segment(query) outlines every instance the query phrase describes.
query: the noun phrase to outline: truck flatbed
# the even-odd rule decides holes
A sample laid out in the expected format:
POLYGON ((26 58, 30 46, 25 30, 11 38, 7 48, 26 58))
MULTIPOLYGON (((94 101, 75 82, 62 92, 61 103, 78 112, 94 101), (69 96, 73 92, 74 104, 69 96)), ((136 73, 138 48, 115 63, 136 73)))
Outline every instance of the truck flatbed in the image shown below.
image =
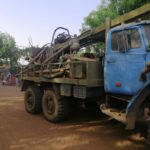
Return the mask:
POLYGON ((21 78, 23 79, 21 80, 32 81, 38 83, 44 83, 42 82, 51 83, 67 84, 84 86, 89 87, 99 87, 103 86, 102 64, 98 60, 82 58, 86 60, 87 61, 74 61, 69 63, 69 68, 67 68, 67 70, 68 74, 66 76, 64 66, 61 68, 60 67, 59 72, 62 72, 61 76, 56 76, 54 75, 58 73, 57 72, 53 73, 51 71, 55 69, 49 69, 53 67, 52 66, 48 69, 44 71, 43 69, 42 72, 37 71, 37 72, 32 70, 22 74, 21 78), (60 71, 61 69, 62 71, 60 71))

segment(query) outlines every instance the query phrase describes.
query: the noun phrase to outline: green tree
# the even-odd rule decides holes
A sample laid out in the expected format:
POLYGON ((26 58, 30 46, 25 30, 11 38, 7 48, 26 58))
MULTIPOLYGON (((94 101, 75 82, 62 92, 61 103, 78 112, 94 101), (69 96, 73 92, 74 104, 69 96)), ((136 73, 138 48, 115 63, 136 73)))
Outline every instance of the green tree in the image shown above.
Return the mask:
POLYGON ((12 66, 16 65, 18 64, 18 60, 20 56, 19 51, 19 50, 16 46, 15 40, 12 36, 7 33, 4 33, 0 32, 0 59, 1 63, 3 62, 8 63, 12 66))
POLYGON ((105 22, 105 18, 110 17, 108 18, 113 19, 118 16, 133 10, 141 6, 150 2, 150 0, 103 0, 102 4, 98 6, 96 10, 92 11, 88 16, 84 18, 84 23, 83 21, 82 27, 80 31, 82 32, 88 29, 94 28, 101 25, 105 22))

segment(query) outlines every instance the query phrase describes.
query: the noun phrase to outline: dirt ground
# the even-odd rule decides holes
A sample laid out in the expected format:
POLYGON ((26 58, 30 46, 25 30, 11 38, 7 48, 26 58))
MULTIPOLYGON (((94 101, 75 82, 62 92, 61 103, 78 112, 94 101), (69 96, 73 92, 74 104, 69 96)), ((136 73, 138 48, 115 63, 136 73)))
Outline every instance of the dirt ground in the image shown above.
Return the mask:
POLYGON ((45 120, 42 115, 31 115, 26 112, 24 108, 23 95, 18 87, 4 86, 0 86, 0 150, 62 150, 122 150, 148 150, 150 147, 146 144, 146 140, 139 136, 138 132, 129 132, 124 130, 124 125, 114 120, 108 119, 101 115, 95 112, 90 112, 86 110, 77 110, 70 116, 69 120, 62 123, 57 124, 53 124, 45 120))

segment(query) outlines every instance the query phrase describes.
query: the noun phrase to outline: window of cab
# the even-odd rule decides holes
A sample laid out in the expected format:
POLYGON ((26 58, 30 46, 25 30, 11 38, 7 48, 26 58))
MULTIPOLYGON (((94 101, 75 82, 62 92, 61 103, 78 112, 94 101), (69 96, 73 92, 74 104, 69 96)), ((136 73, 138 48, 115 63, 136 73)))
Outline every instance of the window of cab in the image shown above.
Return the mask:
POLYGON ((140 34, 138 29, 126 29, 128 30, 117 31, 113 32, 112 35, 112 50, 115 51, 124 51, 132 49, 140 48, 141 47, 141 43, 140 34))

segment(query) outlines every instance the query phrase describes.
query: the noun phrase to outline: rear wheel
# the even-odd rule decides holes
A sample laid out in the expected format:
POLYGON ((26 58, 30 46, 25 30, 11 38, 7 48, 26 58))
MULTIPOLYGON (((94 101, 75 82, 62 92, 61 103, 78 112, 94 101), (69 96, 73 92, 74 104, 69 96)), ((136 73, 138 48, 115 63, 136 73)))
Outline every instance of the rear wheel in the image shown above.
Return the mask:
POLYGON ((26 111, 32 114, 37 114, 41 112, 41 105, 42 93, 42 89, 41 91, 40 87, 36 86, 30 86, 32 87, 28 87, 25 92, 24 98, 24 102, 26 111))
POLYGON ((48 121, 54 122, 54 123, 62 121, 66 119, 68 115, 69 106, 68 105, 68 101, 66 101, 66 100, 62 98, 58 98, 53 90, 47 90, 44 94, 44 95, 42 99, 42 107, 43 113, 45 117, 48 121))

